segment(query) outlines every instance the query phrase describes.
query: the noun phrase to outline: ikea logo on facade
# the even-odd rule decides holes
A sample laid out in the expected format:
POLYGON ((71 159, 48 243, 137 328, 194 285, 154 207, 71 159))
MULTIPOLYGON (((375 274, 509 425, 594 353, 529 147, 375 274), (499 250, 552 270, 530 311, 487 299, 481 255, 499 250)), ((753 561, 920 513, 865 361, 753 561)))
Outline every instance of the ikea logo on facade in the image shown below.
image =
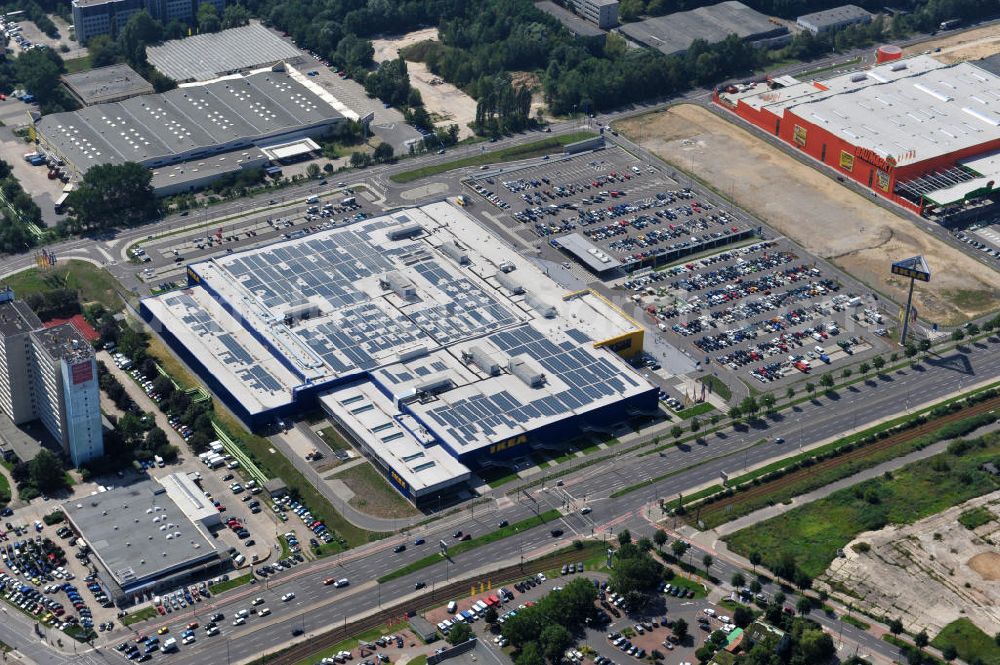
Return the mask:
POLYGON ((523 435, 516 436, 490 446, 490 454, 494 454, 517 446, 527 442, 527 435, 521 434, 523 435))
POLYGON ((391 475, 393 480, 402 488, 407 491, 409 490, 408 485, 395 471, 391 471, 391 475))

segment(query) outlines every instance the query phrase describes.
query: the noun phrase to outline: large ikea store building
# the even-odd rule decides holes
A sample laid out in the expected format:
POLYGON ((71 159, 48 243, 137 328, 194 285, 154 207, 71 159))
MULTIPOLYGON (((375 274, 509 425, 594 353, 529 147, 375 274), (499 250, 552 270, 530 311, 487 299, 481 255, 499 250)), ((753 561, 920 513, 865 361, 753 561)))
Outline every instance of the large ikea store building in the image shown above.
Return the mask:
POLYGON ((606 431, 634 416, 656 412, 658 389, 639 376, 624 359, 642 350, 643 327, 591 291, 566 292, 536 266, 482 228, 461 209, 443 201, 188 266, 188 288, 145 299, 140 306, 144 317, 222 400, 250 426, 257 428, 320 404, 330 417, 405 496, 417 503, 463 486, 474 469, 511 462, 537 448, 556 449, 585 432, 606 431))

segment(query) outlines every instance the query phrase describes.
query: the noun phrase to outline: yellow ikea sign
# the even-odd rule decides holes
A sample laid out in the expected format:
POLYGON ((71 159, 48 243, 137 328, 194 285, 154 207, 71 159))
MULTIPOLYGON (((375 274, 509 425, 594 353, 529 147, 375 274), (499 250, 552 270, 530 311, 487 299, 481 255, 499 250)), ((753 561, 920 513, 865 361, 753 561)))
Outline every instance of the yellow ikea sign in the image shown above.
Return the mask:
POLYGON ((490 446, 490 454, 494 454, 514 447, 527 442, 527 436, 523 434, 522 435, 516 436, 490 446))

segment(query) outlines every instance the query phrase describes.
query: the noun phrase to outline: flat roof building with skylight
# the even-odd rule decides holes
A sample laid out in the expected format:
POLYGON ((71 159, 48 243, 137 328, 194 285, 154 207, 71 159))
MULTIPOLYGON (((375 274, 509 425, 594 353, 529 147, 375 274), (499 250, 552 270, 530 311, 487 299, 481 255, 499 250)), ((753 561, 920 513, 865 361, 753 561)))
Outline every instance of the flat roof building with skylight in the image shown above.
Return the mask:
POLYGON ((656 411, 658 392, 622 359, 642 350, 643 327, 591 291, 568 293, 456 207, 439 202, 188 266, 190 288, 142 300, 142 312, 175 350, 199 370, 213 391, 248 423, 258 427, 318 403, 406 496, 416 501, 465 480, 473 469, 509 461, 535 448, 558 448, 586 431, 605 431, 634 415, 656 411))

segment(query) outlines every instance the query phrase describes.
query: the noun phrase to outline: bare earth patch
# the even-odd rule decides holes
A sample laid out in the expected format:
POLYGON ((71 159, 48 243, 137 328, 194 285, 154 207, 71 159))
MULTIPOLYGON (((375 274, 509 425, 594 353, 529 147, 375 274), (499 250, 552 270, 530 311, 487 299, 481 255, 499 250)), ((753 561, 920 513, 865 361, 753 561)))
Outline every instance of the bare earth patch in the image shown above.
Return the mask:
POLYGON ((700 106, 682 104, 663 111, 635 117, 617 124, 617 128, 633 140, 670 163, 697 176, 812 253, 832 261, 847 272, 899 302, 905 302, 907 284, 889 274, 891 262, 919 254, 925 257, 933 272, 932 283, 919 285, 913 297, 920 316, 929 321, 951 326, 1000 307, 1000 274, 922 231, 915 222, 892 213, 749 133, 746 129, 721 118, 700 106))
MULTIPOLYGON (((443 127, 453 124, 459 125, 459 139, 474 135, 468 124, 475 120, 476 104, 475 100, 450 83, 444 81, 429 71, 424 63, 407 61, 407 69, 412 87, 419 91, 428 112, 434 120, 436 126, 443 127)), ((402 35, 372 40, 374 51, 374 62, 380 62, 398 58, 398 50, 423 41, 439 39, 437 28, 427 28, 402 35)))
POLYGON ((835 559, 819 584, 829 584, 835 589, 846 589, 858 599, 851 602, 873 614, 901 618, 907 630, 917 632, 924 628, 932 636, 957 618, 967 618, 991 636, 1000 629, 1000 561, 993 544, 1000 535, 1000 522, 995 518, 971 531, 958 522, 959 515, 973 508, 998 504, 1000 499, 1000 490, 972 500, 910 525, 900 528, 891 526, 878 531, 864 533, 844 549, 847 558, 835 559), (867 543, 871 550, 862 553, 856 552, 856 543, 867 543))
POLYGON ((927 42, 920 43, 903 49, 904 56, 908 56, 931 51, 934 57, 943 63, 948 64, 985 58, 1000 52, 1000 35, 996 26, 987 26, 953 34, 927 42), (941 52, 932 52, 939 47, 941 52))
POLYGON ((995 581, 1000 580, 1000 554, 993 552, 984 552, 971 557, 966 564, 981 577, 984 581, 995 581))

